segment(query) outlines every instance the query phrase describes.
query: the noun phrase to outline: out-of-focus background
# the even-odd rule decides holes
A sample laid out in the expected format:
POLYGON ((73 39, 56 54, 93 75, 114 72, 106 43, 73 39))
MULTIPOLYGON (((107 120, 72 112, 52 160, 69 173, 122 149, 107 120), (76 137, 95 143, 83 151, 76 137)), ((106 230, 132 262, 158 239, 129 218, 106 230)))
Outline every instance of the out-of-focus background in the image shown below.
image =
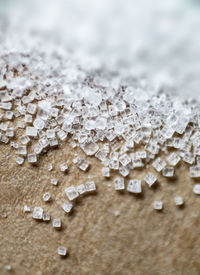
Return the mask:
POLYGON ((117 71, 124 75, 130 75, 136 77, 145 77, 157 85, 165 86, 169 92, 179 94, 181 98, 191 96, 200 99, 200 0, 170 0, 164 1, 154 0, 58 0, 0 0, 0 32, 2 40, 7 35, 13 37, 5 47, 15 49, 23 42, 24 36, 28 40, 25 48, 31 47, 32 37, 40 36, 55 42, 58 48, 61 44, 68 50, 75 52, 77 56, 91 59, 95 67, 102 66, 111 71, 117 71))

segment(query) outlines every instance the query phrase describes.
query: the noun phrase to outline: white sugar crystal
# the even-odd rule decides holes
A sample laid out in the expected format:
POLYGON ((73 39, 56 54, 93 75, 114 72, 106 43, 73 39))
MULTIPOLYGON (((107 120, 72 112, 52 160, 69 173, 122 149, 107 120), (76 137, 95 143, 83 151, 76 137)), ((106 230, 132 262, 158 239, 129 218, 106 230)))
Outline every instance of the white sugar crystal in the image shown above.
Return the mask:
POLYGON ((152 166, 159 172, 166 166, 166 162, 164 161, 159 157, 152 163, 152 166))
POLYGON ((65 192, 69 200, 73 200, 79 196, 79 194, 74 186, 71 186, 67 188, 66 187, 65 192))
POLYGON ((33 218, 36 219, 43 219, 43 209, 40 207, 34 207, 33 214, 33 218))
POLYGON ((178 196, 176 196, 175 198, 174 196, 174 201, 177 206, 179 206, 183 205, 184 202, 182 197, 178 196))
POLYGON ((66 213, 70 213, 72 209, 73 206, 71 202, 65 201, 62 206, 62 208, 66 213))
POLYGON ((118 210, 115 211, 115 215, 116 217, 120 216, 120 211, 118 210))
POLYGON ((85 193, 86 192, 86 188, 84 184, 79 184, 81 185, 78 185, 76 189, 77 189, 77 190, 80 195, 85 193))
POLYGON ((99 149, 99 146, 95 143, 91 141, 90 142, 86 142, 82 144, 80 145, 82 146, 80 146, 85 153, 86 155, 91 156, 95 154, 99 149))
POLYGON ((55 130, 51 129, 50 129, 46 131, 46 134, 48 139, 51 139, 55 138, 55 130))
POLYGON ((60 168, 61 172, 65 172, 69 169, 68 168, 67 164, 64 163, 60 165, 60 168))
POLYGON ((129 155, 127 154, 122 154, 124 155, 120 156, 119 160, 120 162, 123 166, 127 166, 131 161, 131 159, 129 155))
POLYGON ((29 206, 25 205, 24 206, 24 213, 29 213, 31 211, 29 206))
POLYGON ((14 115, 15 114, 11 111, 6 111, 5 116, 7 119, 12 120, 14 115))
POLYGON ((49 139, 49 143, 51 147, 54 147, 58 145, 58 140, 55 138, 51 138, 53 139, 49 139))
POLYGON ((24 121, 27 123, 32 123, 33 118, 32 117, 31 115, 27 114, 26 114, 24 118, 24 121))
POLYGON ((87 192, 91 192, 96 190, 96 186, 94 182, 95 181, 89 181, 91 182, 87 182, 86 181, 85 186, 87 192))
POLYGON ((18 165, 22 165, 24 162, 24 158, 20 157, 17 157, 16 160, 16 162, 18 165))
POLYGON ((190 169, 190 177, 194 178, 199 177, 200 177, 200 166, 191 166, 190 169))
POLYGON ((26 127, 26 135, 29 136, 33 137, 37 137, 37 133, 38 135, 37 130, 35 127, 26 127))
POLYGON ((15 131, 14 133, 14 128, 8 128, 6 131, 6 136, 9 137, 14 137, 15 131))
POLYGON ((81 171, 86 171, 88 169, 89 165, 89 164, 86 160, 82 159, 80 160, 79 160, 77 164, 79 169, 83 170, 81 171))
POLYGON ((193 192, 198 195, 200 195, 200 184, 195 184, 193 188, 193 192))
POLYGON ((35 114, 37 109, 37 106, 35 104, 29 103, 27 106, 27 112, 31 114, 35 114))
POLYGON ((11 271, 12 270, 12 266, 10 265, 5 265, 5 270, 7 271, 11 271))
POLYGON ((170 165, 175 166, 178 164, 181 159, 174 151, 173 153, 172 153, 168 156, 167 161, 170 165))
POLYGON ((37 155, 35 154, 28 154, 28 162, 31 163, 36 163, 37 161, 37 155))
POLYGON ((51 218, 49 213, 43 213, 43 221, 50 221, 51 218))
POLYGON ((155 200, 153 204, 154 209, 157 210, 162 210, 163 209, 163 205, 162 201, 159 201, 155 200))
POLYGON ((129 180, 127 187, 127 191, 134 193, 141 193, 142 191, 141 180, 133 179, 131 180, 129 180))
POLYGON ((33 123, 33 125, 35 128, 36 129, 40 130, 44 129, 45 125, 45 123, 42 119, 38 118, 36 118, 33 123))
POLYGON ((59 246, 57 252, 58 250, 58 255, 62 256, 66 256, 67 254, 67 248, 63 246, 59 246))
POLYGON ((114 180, 114 186, 115 190, 124 190, 125 188, 124 179, 119 177, 115 179, 114 180))
POLYGON ((174 175, 174 167, 165 167, 164 169, 163 167, 162 174, 163 176, 168 177, 173 177, 174 175))
POLYGON ((62 224, 61 223, 61 219, 59 218, 55 218, 54 220, 53 218, 52 225, 54 228, 61 228, 62 224))
POLYGON ((24 145, 28 144, 30 142, 30 138, 28 136, 24 135, 20 137, 20 142, 24 145))
POLYGON ((63 130, 60 130, 60 132, 59 130, 57 134, 58 136, 61 141, 65 141, 67 137, 67 133, 63 130))
POLYGON ((46 202, 50 201, 51 197, 51 194, 48 192, 47 192, 43 194, 43 200, 46 202))
POLYGON ((121 166, 119 169, 119 173, 124 177, 126 177, 130 172, 129 168, 124 166, 121 166))
POLYGON ((17 152, 19 155, 26 155, 27 153, 27 151, 26 146, 19 146, 17 152))
POLYGON ((150 187, 157 181, 157 177, 153 174, 150 172, 145 176, 144 180, 148 185, 150 187))
POLYGON ((48 165, 48 170, 49 172, 53 170, 53 165, 51 164, 48 165))
POLYGON ((51 179, 51 184, 53 185, 57 185, 58 184, 58 180, 56 178, 52 178, 54 179, 51 179))
POLYGON ((111 159, 109 163, 109 165, 110 169, 117 170, 119 169, 119 161, 114 159, 111 159))
POLYGON ((102 170, 102 176, 105 177, 110 177, 110 168, 106 167, 103 167, 102 170))
POLYGON ((10 102, 1 102, 0 104, 0 108, 6 110, 11 110, 12 108, 12 103, 10 102))

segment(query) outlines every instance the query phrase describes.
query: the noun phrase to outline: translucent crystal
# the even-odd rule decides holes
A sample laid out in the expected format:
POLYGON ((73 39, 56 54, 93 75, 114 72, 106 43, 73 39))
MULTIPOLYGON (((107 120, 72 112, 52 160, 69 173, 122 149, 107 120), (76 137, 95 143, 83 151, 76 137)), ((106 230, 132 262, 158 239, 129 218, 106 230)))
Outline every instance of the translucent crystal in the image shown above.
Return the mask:
POLYGON ((31 114, 35 114, 37 109, 37 106, 35 104, 29 103, 27 106, 27 112, 31 114))
POLYGON ((110 177, 110 168, 106 167, 103 167, 102 170, 102 176, 105 177, 110 177))
POLYGON ((48 192, 47 192, 43 194, 43 200, 46 202, 50 201, 51 197, 51 194, 48 192))
POLYGON ((95 154, 99 149, 99 146, 95 143, 91 141, 90 142, 86 142, 82 144, 80 145, 82 146, 80 146, 85 153, 86 155, 91 156, 95 154))
POLYGON ((200 166, 191 166, 190 169, 190 177, 195 178, 200 177, 200 166))
POLYGON ((17 152, 19 155, 26 155, 27 153, 27 151, 26 146, 19 146, 17 152))
POLYGON ((52 178, 54 179, 51 179, 51 184, 53 185, 57 185, 58 184, 58 180, 56 178, 52 178))
POLYGON ((179 196, 175 196, 177 197, 174 197, 174 201, 177 206, 180 206, 184 204, 183 198, 179 196))
POLYGON ((54 147, 58 145, 58 140, 55 138, 51 138, 50 140, 49 138, 49 143, 51 147, 54 147))
POLYGON ((65 201, 62 206, 62 208, 66 213, 70 213, 72 209, 73 206, 72 203, 71 203, 67 201, 65 201))
POLYGON ((5 116, 7 119, 12 120, 14 115, 15 114, 11 111, 6 111, 5 116))
POLYGON ((86 182, 85 185, 86 191, 89 192, 96 191, 96 186, 94 182, 95 181, 89 181, 91 182, 86 182))
POLYGON ((110 169, 117 170, 119 169, 119 161, 118 160, 114 160, 113 158, 113 160, 111 159, 109 163, 109 165, 110 169))
POLYGON ((166 166, 166 162, 164 161, 159 157, 154 160, 156 161, 153 161, 152 166, 159 172, 166 166))
POLYGON ((43 213, 43 221, 50 221, 51 218, 49 213, 43 213))
POLYGON ((36 118, 33 123, 33 125, 35 128, 36 129, 40 130, 44 129, 45 125, 45 123, 42 119, 38 118, 36 118))
POLYGON ((43 219, 43 209, 40 207, 34 207, 33 214, 33 218, 36 219, 43 219))
POLYGON ((58 255, 62 256, 66 256, 67 254, 67 248, 62 246, 59 246, 58 249, 58 255))
POLYGON ((49 172, 53 170, 53 165, 51 164, 48 165, 48 170, 49 172))
POLYGON ((61 219, 59 218, 55 218, 54 220, 53 218, 52 225, 54 228, 61 228, 62 224, 61 223, 61 219))
POLYGON ((36 128, 34 127, 26 127, 26 135, 29 136, 33 137, 37 137, 38 133, 36 128))
POLYGON ((153 174, 150 172, 145 176, 144 180, 148 185, 150 187, 157 181, 157 177, 153 174))
POLYGON ((20 157, 17 157, 16 160, 16 162, 18 165, 22 165, 24 162, 24 158, 20 157))
POLYGON ((71 186, 67 188, 66 187, 65 192, 69 200, 73 200, 79 196, 79 194, 74 186, 71 186))
POLYGON ((77 164, 80 170, 81 169, 82 171, 86 171, 88 169, 89 165, 89 164, 86 160, 82 159, 80 160, 79 160, 77 164))
POLYGON ((9 137, 14 137, 15 134, 14 129, 15 128, 8 128, 6 131, 6 136, 9 137))
POLYGON ((46 131, 46 134, 48 139, 51 139, 55 138, 55 130, 51 129, 50 129, 46 131))
POLYGON ((174 167, 165 167, 164 169, 163 167, 162 174, 163 176, 168 177, 173 177, 174 175, 174 167))
POLYGON ((30 138, 27 136, 25 135, 20 137, 20 142, 24 145, 28 144, 30 142, 30 138))
POLYGON ((64 163, 63 162, 60 166, 61 173, 62 172, 66 172, 68 169, 68 165, 64 163))
POLYGON ((115 190, 124 190, 125 188, 124 179, 119 177, 115 179, 114 180, 114 186, 115 190))
POLYGON ((61 141, 65 141, 67 137, 67 133, 63 130, 60 130, 60 132, 59 130, 57 134, 58 136, 61 141))
POLYGON ((127 166, 131 161, 131 159, 129 155, 127 154, 122 154, 124 155, 120 156, 119 160, 120 162, 123 166, 127 166))
POLYGON ((174 151, 173 153, 172 153, 168 156, 167 161, 170 165, 175 166, 178 164, 181 159, 174 151))
POLYGON ((85 193, 86 192, 86 188, 84 184, 80 184, 82 185, 79 185, 76 187, 77 191, 80 195, 85 193))
POLYGON ((142 191, 141 181, 140 180, 132 179, 133 180, 129 180, 127 187, 127 191, 131 192, 132 193, 141 193, 142 191))
POLYGON ((24 213, 29 213, 31 211, 29 206, 25 205, 24 206, 24 213))
POLYGON ((36 163, 37 161, 37 155, 35 154, 28 154, 28 162, 31 163, 36 163))
POLYGON ((193 188, 193 192, 198 195, 200 195, 200 184, 195 184, 193 188))
POLYGON ((122 166, 119 168, 119 173, 124 177, 125 177, 130 173, 130 169, 128 167, 122 166))
POLYGON ((24 121, 27 123, 32 123, 33 117, 32 119, 32 115, 26 114, 24 118, 24 121))
POLYGON ((162 201, 159 201, 155 200, 153 204, 154 209, 157 210, 162 210, 163 209, 163 205, 162 201))

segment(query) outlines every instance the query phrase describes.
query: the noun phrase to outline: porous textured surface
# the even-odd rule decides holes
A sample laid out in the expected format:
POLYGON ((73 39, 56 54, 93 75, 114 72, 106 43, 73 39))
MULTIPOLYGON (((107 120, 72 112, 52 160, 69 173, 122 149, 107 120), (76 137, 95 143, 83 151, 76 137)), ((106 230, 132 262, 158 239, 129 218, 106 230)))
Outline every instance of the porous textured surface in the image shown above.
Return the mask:
MULTIPOLYGON (((192 191, 192 182, 183 164, 177 170, 178 179, 171 180, 159 179, 157 185, 152 189, 143 183, 143 195, 134 195, 127 192, 117 193, 113 187, 113 173, 109 181, 101 176, 101 164, 94 158, 89 158, 91 165, 89 172, 84 173, 71 164, 68 174, 64 175, 59 169, 59 164, 65 162, 70 163, 76 153, 82 154, 81 150, 68 148, 67 143, 63 143, 60 148, 49 152, 41 158, 37 166, 33 166, 26 162, 23 166, 18 166, 15 162, 15 155, 8 145, 0 145, 0 203, 1 207, 0 226, 0 274, 8 274, 4 266, 8 264, 12 265, 12 274, 158 274, 199 274, 200 267, 199 262, 200 249, 199 244, 199 199, 192 191), (77 185, 87 180, 88 176, 95 181, 97 188, 96 194, 83 197, 76 202, 73 211, 70 215, 66 215, 59 204, 65 197, 64 188, 72 184, 77 185), (53 228, 51 222, 46 223, 33 220, 31 214, 22 212, 25 204, 29 205, 32 211, 35 205, 42 206, 44 210, 48 210, 53 218, 60 217, 62 221, 62 228, 59 232, 53 228), (57 253, 57 248, 61 245, 66 246, 69 252, 67 258, 61 258, 57 253), (153 209, 153 200, 163 200, 164 206, 163 211, 159 212, 153 209), (179 209, 174 203, 175 194, 184 197, 185 205, 179 209), (47 190, 52 194, 52 200, 48 205, 44 203, 42 196, 47 190), (50 178, 57 177, 60 183, 56 187, 50 184, 50 178), (49 162, 54 164, 54 170, 50 172, 47 171, 49 162), (115 216, 116 209, 120 212, 120 216, 115 216)), ((146 172, 145 169, 132 172, 137 178, 143 178, 146 172)))

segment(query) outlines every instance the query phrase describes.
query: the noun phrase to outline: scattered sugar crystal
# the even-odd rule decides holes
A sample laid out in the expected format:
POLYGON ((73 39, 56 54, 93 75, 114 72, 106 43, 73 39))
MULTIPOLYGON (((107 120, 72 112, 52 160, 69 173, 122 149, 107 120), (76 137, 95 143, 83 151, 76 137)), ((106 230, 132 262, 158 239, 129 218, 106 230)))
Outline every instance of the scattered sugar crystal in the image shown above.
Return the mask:
POLYGON ((33 123, 33 127, 34 125, 35 129, 40 130, 44 129, 45 125, 45 123, 42 119, 38 118, 36 118, 33 123))
POLYGON ((61 228, 62 224, 61 223, 61 219, 59 218, 55 218, 54 220, 53 218, 52 225, 54 228, 61 228))
POLYGON ((65 172, 69 169, 68 168, 67 164, 64 163, 60 165, 60 168, 61 172, 65 172))
POLYGON ((58 180, 56 178, 52 178, 54 179, 51 179, 51 184, 53 185, 57 185, 58 184, 58 180))
POLYGON ((31 163, 36 163, 37 161, 37 155, 35 154, 28 154, 28 162, 31 163))
POLYGON ((110 177, 110 168, 106 167, 103 167, 102 170, 102 176, 105 177, 110 177))
POLYGON ((195 160, 195 158, 193 154, 189 152, 186 153, 185 152, 183 158, 182 156, 183 161, 184 161, 190 164, 193 164, 195 160))
POLYGON ((183 204, 184 202, 182 197, 178 196, 177 195, 174 199, 175 204, 178 206, 184 205, 183 204))
POLYGON ((24 213, 29 213, 31 211, 29 206, 25 205, 24 206, 24 213))
POLYGON ((152 166, 159 172, 166 166, 166 162, 164 161, 159 157, 154 160, 156 161, 153 161, 152 166))
POLYGON ((124 179, 119 177, 115 179, 114 180, 114 186, 115 190, 124 190, 125 188, 124 179))
POLYGON ((150 187, 157 181, 157 177, 153 174, 150 172, 145 176, 144 180, 148 185, 150 187))
POLYGON ((127 166, 131 161, 131 159, 128 154, 122 154, 124 155, 120 156, 119 160, 120 162, 123 166, 127 166))
POLYGON ((191 166, 190 169, 190 177, 194 178, 199 177, 200 177, 200 166, 191 166))
POLYGON ((24 129, 25 127, 25 123, 23 121, 19 121, 17 124, 17 127, 20 128, 24 129))
POLYGON ((24 135, 20 137, 20 142, 24 145, 28 144, 30 142, 30 138, 28 136, 24 135))
POLYGON ((10 102, 1 102, 0 104, 0 108, 6 110, 11 110, 12 108, 12 103, 10 102))
POLYGON ((27 151, 26 146, 19 146, 17 152, 19 155, 26 155, 27 153, 27 151))
POLYGON ((164 169, 163 167, 162 174, 163 176, 168 177, 173 177, 174 175, 174 167, 165 167, 164 169))
POLYGON ((3 135, 1 137, 1 141, 6 144, 9 142, 9 138, 3 135))
POLYGON ((198 195, 200 195, 200 184, 195 184, 193 188, 193 192, 198 195))
POLYGON ((58 255, 62 256, 66 256, 67 254, 67 248, 63 246, 59 246, 57 252, 58 250, 58 255))
POLYGON ((118 210, 115 211, 115 215, 116 217, 120 216, 120 211, 118 210))
POLYGON ((53 170, 53 165, 51 164, 48 165, 48 170, 49 172, 53 170))
POLYGON ((127 191, 134 193, 141 193, 142 191, 141 180, 133 179, 131 180, 129 180, 127 187, 127 191))
POLYGON ((35 104, 29 103, 27 106, 27 112, 31 114, 35 114, 37 109, 37 106, 35 104))
POLYGON ((51 129, 50 129, 46 131, 46 134, 48 139, 51 139, 55 138, 55 130, 51 129))
POLYGON ((95 143, 91 141, 87 142, 84 143, 80 145, 82 146, 80 146, 85 153, 86 155, 91 156, 95 154, 99 149, 99 146, 95 143))
POLYGON ((85 185, 86 191, 89 192, 96 191, 96 186, 94 182, 92 181, 88 182, 86 182, 85 185))
POLYGON ((43 213, 43 221, 50 221, 51 218, 49 213, 43 213))
POLYGON ((6 131, 6 136, 9 137, 14 137, 15 132, 14 134, 14 128, 8 128, 6 131))
POLYGON ((11 111, 6 111, 5 116, 7 119, 12 120, 14 115, 15 114, 11 111))
POLYGON ((36 219, 43 219, 43 209, 40 207, 34 207, 33 214, 33 218, 36 219))
POLYGON ((66 213, 70 213, 72 209, 73 206, 71 202, 65 201, 62 206, 62 208, 66 213))
POLYGON ((51 197, 51 194, 48 192, 47 192, 43 194, 43 200, 46 202, 50 201, 51 197))
POLYGON ((163 209, 163 205, 162 201, 159 201, 155 200, 153 204, 154 209, 157 210, 162 210, 163 209))
POLYGON ((65 192, 69 200, 73 200, 79 196, 79 193, 78 193, 76 188, 73 186, 71 186, 67 188, 66 187, 65 192))
POLYGON ((65 141, 67 137, 67 133, 63 130, 60 130, 60 132, 59 130, 57 134, 58 136, 61 141, 65 141))
POLYGON ((49 143, 51 147, 54 147, 58 145, 58 140, 55 138, 51 138, 53 139, 49 139, 49 143))
POLYGON ((82 185, 78 185, 76 189, 77 189, 77 190, 80 195, 85 193, 86 192, 86 188, 84 184, 80 184, 82 185))
POLYGON ((24 158, 20 157, 17 157, 16 160, 16 162, 18 165, 22 165, 24 162, 24 158))
POLYGON ((10 265, 5 265, 5 270, 7 271, 11 271, 12 270, 12 266, 10 265))
POLYGON ((119 173, 124 177, 126 177, 130 172, 129 168, 124 166, 121 166, 119 169, 119 173))
POLYGON ((32 123, 33 117, 32 119, 32 115, 28 114, 26 114, 24 118, 24 121, 27 123, 32 123))
POLYGON ((119 169, 119 161, 114 159, 111 159, 109 163, 109 165, 110 169, 117 170, 119 169))
POLYGON ((89 165, 89 164, 86 160, 82 159, 80 159, 77 164, 80 170, 81 168, 82 171, 86 171, 88 169, 89 165))
POLYGON ((168 156, 167 161, 170 165, 175 166, 178 164, 181 159, 174 151, 173 153, 172 153, 168 156))
POLYGON ((38 133, 36 128, 34 127, 26 127, 26 135, 29 136, 33 137, 37 137, 38 133))

